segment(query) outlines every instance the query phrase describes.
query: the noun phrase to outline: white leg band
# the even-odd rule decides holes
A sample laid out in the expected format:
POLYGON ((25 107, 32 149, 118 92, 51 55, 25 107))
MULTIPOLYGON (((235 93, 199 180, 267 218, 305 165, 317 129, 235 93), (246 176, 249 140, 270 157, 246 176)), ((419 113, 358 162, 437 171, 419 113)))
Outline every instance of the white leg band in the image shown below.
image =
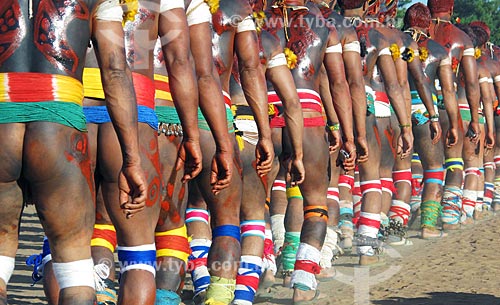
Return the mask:
POLYGON ((8 283, 14 271, 15 265, 15 258, 11 257, 4 256, 0 256, 0 279, 2 279, 5 283, 6 284, 8 283))
POLYGON ((93 261, 90 257, 89 259, 82 260, 65 263, 59 263, 53 262, 53 270, 60 289, 75 287, 86 286, 95 289, 94 276, 94 265, 93 261))

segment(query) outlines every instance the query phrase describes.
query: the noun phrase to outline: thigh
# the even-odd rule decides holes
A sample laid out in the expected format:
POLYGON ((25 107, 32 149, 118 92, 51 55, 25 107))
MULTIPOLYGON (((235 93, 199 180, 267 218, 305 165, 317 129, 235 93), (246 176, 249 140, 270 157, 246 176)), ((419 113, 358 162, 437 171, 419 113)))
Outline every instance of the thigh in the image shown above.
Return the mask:
POLYGON ((414 149, 418 154, 424 169, 435 169, 443 166, 444 161, 444 157, 442 140, 435 144, 436 145, 432 144, 431 135, 428 123, 420 126, 414 126, 413 130, 414 136, 414 149))
POLYGON ((87 134, 59 124, 44 122, 35 122, 27 124, 24 144, 23 163, 24 176, 29 183, 41 222, 51 243, 54 261, 71 261, 90 257, 90 241, 94 219, 94 184, 89 155, 87 134))
POLYGON ((328 143, 324 127, 308 127, 304 129, 304 141, 303 150, 304 152, 303 161, 306 174, 304 182, 300 185, 300 189, 304 198, 304 205, 326 205, 326 196, 328 185, 328 164, 329 156, 328 143))
POLYGON ((0 179, 0 194, 2 194, 0 201, 0 232, 2 232, 0 242, 2 246, 0 248, 0 255, 14 257, 16 254, 18 239, 19 220, 22 209, 23 203, 22 191, 17 182, 21 175, 22 167, 22 159, 23 143, 25 128, 25 124, 0 124, 0 140, 2 144, 2 149, 0 149, 0 179))
POLYGON ((256 219, 263 219, 265 210, 266 190, 270 188, 272 183, 270 180, 270 174, 266 175, 262 178, 258 176, 255 167, 255 146, 245 142, 245 148, 240 152, 240 156, 243 168, 243 176, 241 210, 241 220, 256 219))
POLYGON ((233 161, 233 175, 229 187, 223 190, 217 195, 213 194, 210 182, 211 168, 211 162, 215 149, 215 144, 212 135, 209 131, 200 130, 200 142, 203 149, 203 168, 201 172, 196 178, 196 183, 210 211, 212 225, 215 227, 223 225, 239 225, 240 208, 242 192, 242 167, 239 153, 239 149, 233 136, 232 139, 235 153, 235 157, 233 161))
MULTIPOLYGON (((154 232, 158 219, 159 207, 161 188, 160 167, 157 132, 148 125, 144 123, 139 123, 139 148, 142 168, 147 181, 147 191, 146 206, 145 210, 135 215, 128 220, 120 207, 118 194, 118 186, 116 180, 122 163, 121 152, 118 147, 118 154, 113 155, 109 152, 115 152, 116 147, 100 146, 100 151, 107 150, 103 151, 102 160, 103 165, 99 164, 103 177, 106 181, 103 184, 103 195, 107 209, 117 230, 117 237, 119 245, 126 246, 135 246, 145 244, 150 244, 154 242, 154 232), (106 172, 108 169, 111 174, 106 172)), ((117 135, 109 124, 108 126, 101 126, 100 137, 100 144, 107 139, 111 139, 117 135)))
POLYGON ((167 136, 161 134, 158 139, 159 153, 161 166, 162 188, 160 202, 161 202, 160 215, 159 215, 157 231, 164 231, 180 227, 183 223, 184 219, 187 199, 186 192, 186 184, 181 183, 182 172, 176 170, 175 166, 179 145, 182 139, 181 137, 167 136))
POLYGON ((367 138, 369 153, 369 157, 367 161, 363 163, 359 164, 360 174, 360 181, 378 180, 380 177, 379 171, 381 155, 381 137, 378 129, 376 124, 376 120, 373 114, 367 117, 366 124, 367 138))

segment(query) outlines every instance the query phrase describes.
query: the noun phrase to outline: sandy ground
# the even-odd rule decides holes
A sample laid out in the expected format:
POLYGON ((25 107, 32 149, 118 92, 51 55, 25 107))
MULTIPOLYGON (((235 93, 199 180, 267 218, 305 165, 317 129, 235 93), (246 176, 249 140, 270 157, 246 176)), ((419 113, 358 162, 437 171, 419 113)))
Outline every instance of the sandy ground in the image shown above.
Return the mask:
MULTIPOLYGON (((416 305, 433 304, 438 305, 469 304, 473 305, 500 304, 500 215, 479 221, 474 225, 451 233, 448 237, 438 240, 423 240, 418 238, 418 232, 411 230, 410 235, 414 245, 388 248, 385 257, 388 263, 384 266, 372 268, 362 268, 356 265, 357 256, 344 256, 335 261, 337 272, 336 278, 328 282, 320 282, 321 299, 315 301, 315 305, 369 304, 386 305, 401 304, 416 305)), ((25 265, 25 260, 30 254, 40 253, 43 234, 34 210, 31 206, 24 212, 21 229, 21 239, 16 264, 16 271, 8 286, 9 304, 46 304, 40 283, 31 288, 31 269, 25 265)), ((271 289, 270 293, 257 297, 255 304, 269 305, 274 304, 291 304, 292 291, 276 283, 271 289)))

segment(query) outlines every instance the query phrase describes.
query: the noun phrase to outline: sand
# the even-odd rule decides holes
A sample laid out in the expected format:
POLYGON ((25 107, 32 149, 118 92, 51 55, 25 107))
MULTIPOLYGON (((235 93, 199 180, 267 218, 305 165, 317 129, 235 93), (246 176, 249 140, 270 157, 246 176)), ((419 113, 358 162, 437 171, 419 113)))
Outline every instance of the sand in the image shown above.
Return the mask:
MULTIPOLYGON (((321 299, 315 301, 315 305, 370 304, 388 305, 397 304, 419 305, 430 304, 441 305, 464 304, 479 305, 500 304, 500 219, 500 215, 476 222, 476 224, 451 233, 448 237, 437 240, 423 240, 418 237, 418 232, 410 230, 410 236, 414 245, 388 248, 385 257, 388 263, 384 266, 372 268, 362 268, 357 266, 357 256, 344 256, 335 261, 337 272, 336 278, 330 281, 320 283, 321 299)), ((28 207, 24 213, 21 228, 21 235, 15 273, 8 286, 8 299, 10 305, 27 304, 46 304, 41 284, 31 287, 31 269, 24 264, 27 256, 41 252, 43 233, 33 207, 28 207)), ((269 305, 274 304, 291 304, 292 291, 281 286, 278 280, 269 293, 257 297, 255 304, 269 305)))

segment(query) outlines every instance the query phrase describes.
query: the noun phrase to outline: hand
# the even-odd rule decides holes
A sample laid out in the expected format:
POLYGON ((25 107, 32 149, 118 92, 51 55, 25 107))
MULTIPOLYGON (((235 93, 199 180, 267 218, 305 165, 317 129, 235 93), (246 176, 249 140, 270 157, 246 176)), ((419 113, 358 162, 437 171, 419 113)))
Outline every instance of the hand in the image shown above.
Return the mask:
POLYGON ((212 191, 215 196, 222 190, 228 187, 230 183, 232 176, 233 162, 234 154, 231 148, 231 151, 223 150, 217 150, 212 160, 210 184, 212 185, 212 191))
POLYGON ((356 156, 356 147, 353 141, 345 141, 342 149, 344 151, 348 154, 345 156, 343 156, 341 151, 339 155, 340 161, 342 166, 345 171, 349 171, 354 170, 355 166, 356 156))
POLYGON ((485 148, 484 155, 488 155, 492 150, 495 146, 495 137, 492 131, 488 131, 485 140, 485 148))
POLYGON ((331 130, 329 127, 328 130, 328 134, 329 144, 329 150, 330 154, 334 153, 337 149, 339 149, 342 142, 341 141, 341 135, 340 130, 331 130))
POLYGON ((480 133, 481 133, 480 129, 479 124, 478 122, 472 122, 472 120, 469 124, 468 129, 466 133, 466 135, 470 140, 472 142, 476 145, 480 138, 480 133))
POLYGON ((175 167, 177 171, 181 170, 184 166, 184 174, 181 180, 183 184, 194 178, 201 172, 202 166, 202 155, 200 147, 199 140, 184 139, 181 143, 179 148, 178 155, 175 167))
POLYGON ((446 146, 449 148, 453 146, 457 143, 458 139, 458 132, 456 128, 450 128, 447 133, 446 140, 446 146))
POLYGON ((357 162, 359 163, 363 163, 367 161, 369 156, 369 153, 368 144, 365 137, 359 137, 359 135, 356 139, 357 158, 357 162))
POLYGON ((400 155, 400 158, 403 159, 409 156, 411 153, 413 146, 413 135, 410 127, 405 127, 401 129, 401 132, 397 140, 397 152, 396 150, 397 155, 400 155))
POLYGON ((127 218, 130 218, 144 209, 146 205, 147 189, 144 173, 138 161, 137 163, 124 165, 121 170, 118 177, 119 197, 120 206, 127 218))
POLYGON ((294 158, 288 161, 286 180, 292 187, 296 186, 300 184, 304 181, 305 177, 305 171, 303 163, 302 158, 298 158, 294 157, 294 158))
POLYGON ((431 121, 429 126, 431 134, 432 144, 434 145, 438 143, 441 137, 442 133, 441 127, 439 122, 435 122, 431 121))
POLYGON ((272 141, 269 139, 259 139, 259 140, 256 146, 255 157, 256 155, 256 168, 257 174, 261 177, 267 174, 271 170, 274 158, 274 149, 272 141))

